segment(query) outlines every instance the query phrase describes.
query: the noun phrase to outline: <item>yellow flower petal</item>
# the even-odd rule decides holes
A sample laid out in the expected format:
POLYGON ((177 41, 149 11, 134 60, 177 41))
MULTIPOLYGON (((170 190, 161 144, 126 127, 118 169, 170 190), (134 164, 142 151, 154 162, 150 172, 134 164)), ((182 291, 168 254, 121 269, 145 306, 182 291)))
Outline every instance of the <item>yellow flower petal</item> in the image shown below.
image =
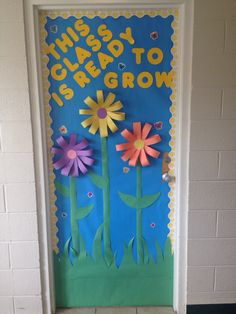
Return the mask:
POLYGON ((90 128, 89 131, 91 134, 95 134, 97 131, 99 127, 99 120, 94 118, 94 119, 90 128))
POLYGON ((92 115, 96 112, 93 110, 87 109, 89 110, 85 109, 80 109, 79 112, 81 114, 90 115, 92 115))
POLYGON ((99 107, 103 105, 104 101, 103 92, 102 90, 97 90, 97 94, 96 92, 97 96, 97 102, 99 106, 99 107))
POLYGON ((98 108, 98 104, 89 96, 84 100, 85 104, 86 104, 91 108, 94 110, 97 110, 98 108))
POLYGON ((91 125, 94 119, 94 116, 92 116, 88 118, 81 123, 81 124, 85 129, 86 127, 91 125))
POLYGON ((104 108, 109 107, 114 101, 116 96, 115 94, 110 92, 107 97, 103 105, 104 108))
POLYGON ((112 133, 115 133, 118 129, 114 122, 113 121, 108 115, 107 118, 107 122, 108 126, 112 133))
POLYGON ((108 136, 107 123, 106 119, 99 119, 99 124, 100 136, 102 137, 106 137, 108 136))
POLYGON ((107 111, 115 111, 120 110, 123 106, 121 102, 119 101, 116 102, 108 108, 107 107, 107 111))
POLYGON ((109 117, 115 120, 122 121, 125 119, 125 113, 121 112, 120 112, 113 113, 115 112, 109 112, 108 110, 108 113, 109 117))

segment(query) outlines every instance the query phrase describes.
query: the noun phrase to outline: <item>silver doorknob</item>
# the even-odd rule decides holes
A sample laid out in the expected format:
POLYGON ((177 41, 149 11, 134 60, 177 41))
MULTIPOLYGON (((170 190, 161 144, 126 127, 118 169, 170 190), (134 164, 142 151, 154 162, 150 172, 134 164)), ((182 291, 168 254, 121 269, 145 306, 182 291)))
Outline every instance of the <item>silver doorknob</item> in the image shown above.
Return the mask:
POLYGON ((162 180, 165 182, 169 183, 174 181, 174 177, 172 176, 168 173, 164 173, 162 176, 162 180))

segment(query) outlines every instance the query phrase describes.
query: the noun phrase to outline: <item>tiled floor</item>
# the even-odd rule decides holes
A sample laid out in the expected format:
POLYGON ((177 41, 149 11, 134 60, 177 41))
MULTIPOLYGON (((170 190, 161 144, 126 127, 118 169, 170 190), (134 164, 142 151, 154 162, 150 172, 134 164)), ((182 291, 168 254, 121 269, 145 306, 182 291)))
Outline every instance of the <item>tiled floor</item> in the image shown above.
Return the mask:
POLYGON ((115 308, 96 308, 66 309, 59 309, 57 310, 57 314, 174 314, 174 312, 172 308, 162 307, 136 307, 138 308, 132 307, 117 307, 115 308))

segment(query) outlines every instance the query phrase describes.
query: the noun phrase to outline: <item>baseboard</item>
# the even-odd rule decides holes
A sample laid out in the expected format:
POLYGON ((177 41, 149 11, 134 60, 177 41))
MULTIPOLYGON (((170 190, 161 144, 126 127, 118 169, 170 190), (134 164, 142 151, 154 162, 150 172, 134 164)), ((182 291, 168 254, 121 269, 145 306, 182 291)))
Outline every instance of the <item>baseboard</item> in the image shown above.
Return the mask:
POLYGON ((211 304, 193 305, 187 305, 187 314, 236 314, 236 303, 234 304, 211 304))

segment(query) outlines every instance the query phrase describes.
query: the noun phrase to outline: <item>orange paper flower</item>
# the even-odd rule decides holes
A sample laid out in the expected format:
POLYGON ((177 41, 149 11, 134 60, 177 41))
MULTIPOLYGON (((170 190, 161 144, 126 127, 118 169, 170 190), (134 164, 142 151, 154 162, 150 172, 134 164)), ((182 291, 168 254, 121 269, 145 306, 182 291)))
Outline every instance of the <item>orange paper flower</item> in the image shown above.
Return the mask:
POLYGON ((122 144, 116 145, 116 151, 126 151, 121 155, 122 160, 127 161, 129 160, 129 166, 136 166, 139 160, 142 166, 147 166, 150 164, 147 155, 148 155, 154 158, 159 158, 160 152, 149 146, 155 144, 161 141, 160 135, 156 134, 148 138, 148 134, 151 132, 152 125, 146 122, 142 130, 141 122, 134 122, 133 125, 133 133, 126 129, 120 134, 129 142, 122 144))

